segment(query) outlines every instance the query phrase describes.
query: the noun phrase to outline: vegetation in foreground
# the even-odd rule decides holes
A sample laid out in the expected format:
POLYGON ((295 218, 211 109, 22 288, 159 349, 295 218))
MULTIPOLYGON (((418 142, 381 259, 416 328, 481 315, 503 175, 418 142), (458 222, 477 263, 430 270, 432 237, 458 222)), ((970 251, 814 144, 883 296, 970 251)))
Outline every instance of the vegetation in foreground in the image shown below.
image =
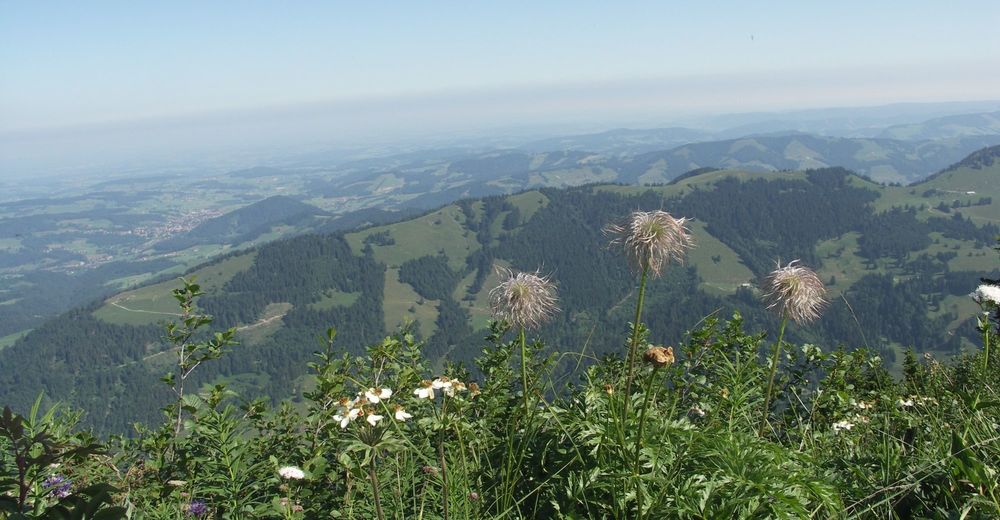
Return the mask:
POLYGON ((778 265, 766 282, 767 306, 780 315, 777 340, 744 331, 739 314, 725 321, 712 314, 695 324, 683 345, 655 346, 656 333, 642 325, 646 284, 678 261, 692 244, 683 221, 661 211, 635 214, 627 222, 609 228, 640 279, 634 320, 624 338, 621 355, 589 360, 566 345, 555 355, 528 335, 559 309, 554 283, 538 273, 504 272, 490 298, 497 320, 475 368, 431 365, 407 329, 369 348, 364 358, 335 354, 336 331, 327 331, 324 348, 311 364, 311 390, 273 409, 262 400, 246 401, 221 386, 193 390, 189 378, 201 367, 232 355, 234 330, 207 334, 211 319, 195 307, 201 288, 191 280, 173 293, 180 306, 179 320, 166 329, 177 364, 163 379, 177 397, 156 429, 137 425, 137 437, 102 442, 74 428, 81 414, 60 408, 18 416, 7 409, 0 420, 0 511, 4 518, 448 518, 994 518, 1000 515, 1000 395, 993 347, 1000 332, 1000 281, 986 279, 972 296, 983 309, 978 319, 982 350, 944 362, 907 358, 903 380, 893 380, 877 356, 865 350, 825 352, 813 345, 786 345, 785 330, 818 317, 825 303, 823 285, 812 271, 796 263, 778 265), (575 379, 553 378, 551 369, 559 358, 574 358, 580 367, 575 379))

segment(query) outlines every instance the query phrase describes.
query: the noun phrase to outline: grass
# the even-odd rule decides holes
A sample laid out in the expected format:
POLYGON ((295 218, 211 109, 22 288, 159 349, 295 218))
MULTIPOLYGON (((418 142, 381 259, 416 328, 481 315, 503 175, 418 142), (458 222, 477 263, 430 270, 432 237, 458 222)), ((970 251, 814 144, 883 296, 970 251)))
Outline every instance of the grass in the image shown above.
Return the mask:
POLYGON ((387 332, 397 330, 404 320, 419 321, 421 330, 425 337, 430 337, 436 329, 435 322, 438 315, 438 300, 426 300, 420 297, 410 285, 399 281, 399 269, 386 269, 383 305, 385 328, 387 332))
POLYGON ((333 289, 328 289, 323 292, 319 301, 308 304, 309 309, 320 311, 329 310, 338 307, 350 307, 360 297, 361 293, 357 292, 344 292, 333 289))
POLYGON ((519 210, 522 216, 522 221, 526 222, 540 209, 544 207, 548 204, 549 200, 543 193, 536 191, 529 191, 508 197, 508 201, 519 210))
POLYGON ((455 270, 464 268, 466 256, 480 248, 474 233, 469 233, 465 237, 465 218, 458 206, 448 206, 427 215, 400 223, 377 227, 345 236, 355 253, 360 255, 364 247, 364 239, 371 234, 388 231, 396 244, 385 246, 373 245, 376 259, 391 267, 397 267, 408 260, 427 255, 434 255, 442 250, 448 258, 450 267, 455 270))
POLYGON ((283 326, 282 318, 294 307, 291 303, 284 302, 268 304, 259 319, 255 323, 243 325, 237 328, 237 339, 242 344, 253 346, 261 344, 283 326))
MULTIPOLYGON (((109 323, 121 325, 144 325, 155 324, 176 316, 176 302, 170 292, 180 285, 175 279, 124 292, 109 298, 103 306, 94 311, 93 315, 97 318, 109 323)), ((216 294, 237 273, 248 269, 252 264, 256 253, 252 252, 227 259, 217 264, 204 267, 192 273, 206 294, 216 294)))
POLYGON ((499 278, 494 271, 497 266, 509 267, 508 261, 496 260, 491 266, 490 273, 479 292, 475 296, 474 300, 470 300, 473 306, 469 306, 470 301, 463 300, 467 295, 468 288, 475 279, 475 271, 469 274, 460 282, 453 293, 453 299, 469 312, 471 319, 471 325, 474 330, 485 329, 492 316, 489 305, 489 293, 491 289, 499 284, 499 278))
POLYGON ((696 246, 688 252, 688 262, 697 267, 699 275, 703 278, 702 287, 720 293, 734 293, 741 284, 754 281, 754 274, 740 260, 739 256, 730 248, 710 234, 705 228, 705 223, 696 221, 691 224, 691 231, 695 239, 696 246), (718 259, 717 263, 714 258, 718 259))
POLYGON ((21 331, 1 337, 0 338, 0 350, 8 347, 14 344, 18 340, 26 335, 31 332, 32 329, 29 329, 21 331))

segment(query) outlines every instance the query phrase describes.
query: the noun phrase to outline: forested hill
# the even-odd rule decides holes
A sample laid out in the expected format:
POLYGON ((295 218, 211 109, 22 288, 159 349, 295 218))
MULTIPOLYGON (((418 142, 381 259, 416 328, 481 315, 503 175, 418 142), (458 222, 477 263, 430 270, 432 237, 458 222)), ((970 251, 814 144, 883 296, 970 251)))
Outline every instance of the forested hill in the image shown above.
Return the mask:
POLYGON ((265 199, 204 222, 188 232, 160 242, 154 246, 157 250, 166 251, 182 250, 196 245, 222 243, 238 244, 255 239, 278 225, 299 224, 303 221, 319 215, 326 215, 325 212, 314 206, 299 201, 287 196, 272 196, 265 199))
MULTIPOLYGON (((623 304, 637 282, 618 253, 609 249, 601 228, 637 209, 661 209, 690 218, 698 245, 684 267, 672 267, 648 289, 647 315, 657 343, 675 343, 706 314, 741 311, 753 326, 777 326, 759 304, 758 280, 780 260, 799 258, 816 268, 832 291, 832 303, 823 318, 810 328, 790 330, 790 340, 812 342, 826 347, 869 345, 893 362, 906 347, 948 355, 958 351, 973 333, 974 304, 966 296, 982 276, 996 276, 997 256, 990 248, 1000 230, 1000 163, 978 169, 961 166, 916 187, 879 186, 838 168, 776 173, 707 171, 666 186, 595 185, 568 189, 546 189, 460 202, 402 222, 349 233, 301 236, 222 258, 195 271, 206 292, 200 307, 217 318, 216 327, 240 326, 238 351, 199 370, 200 383, 223 382, 247 396, 294 397, 302 392, 301 379, 323 329, 336 325, 339 349, 355 352, 411 318, 430 356, 463 363, 478 355, 487 318, 486 299, 497 265, 546 272, 558 283, 563 312, 540 332, 555 349, 597 354, 617 350, 631 312, 623 304)), ((169 291, 179 284, 168 282, 129 291, 49 321, 0 354, 0 394, 4 402, 25 410, 40 392, 88 410, 87 421, 103 431, 127 431, 134 420, 153 421, 168 398, 158 381, 175 352, 166 351, 159 322, 176 318, 169 291)))

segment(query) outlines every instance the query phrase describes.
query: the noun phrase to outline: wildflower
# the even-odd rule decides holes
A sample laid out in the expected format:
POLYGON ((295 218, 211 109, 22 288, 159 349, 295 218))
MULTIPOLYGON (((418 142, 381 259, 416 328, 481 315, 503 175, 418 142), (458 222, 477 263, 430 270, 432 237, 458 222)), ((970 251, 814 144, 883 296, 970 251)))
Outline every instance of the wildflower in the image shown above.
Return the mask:
POLYGON ((344 429, 354 420, 360 415, 361 409, 352 407, 348 409, 342 409, 340 413, 339 413, 333 417, 334 420, 339 422, 342 429, 344 429))
POLYGON ((187 483, 187 482, 183 480, 170 480, 166 482, 168 483, 167 484, 172 487, 182 487, 188 484, 187 483))
POLYGON ((71 493, 72 481, 65 477, 66 476, 56 474, 49 477, 42 483, 42 487, 48 490, 48 493, 51 497, 60 499, 68 497, 71 493))
POLYGON ((873 404, 862 401, 863 402, 857 402, 856 404, 857 408, 864 410, 873 408, 873 404))
POLYGON ((421 381, 421 387, 414 390, 414 395, 421 399, 435 399, 435 390, 434 383, 428 380, 421 381))
POLYGON ((470 501, 474 502, 478 501, 480 497, 478 493, 474 491, 469 493, 468 497, 470 501))
POLYGON ((604 392, 609 395, 613 395, 614 393, 614 389, 612 385, 610 384, 604 384, 603 387, 604 392))
POLYGON ((689 409, 688 414, 690 418, 695 419, 699 419, 705 417, 706 412, 697 406, 694 406, 689 409))
POLYGON ((382 415, 375 414, 370 412, 366 417, 366 421, 373 427, 377 426, 378 422, 383 419, 382 415))
POLYGON ((766 297, 769 309, 779 308, 784 315, 796 322, 809 322, 818 318, 822 309, 826 303, 824 296, 826 290, 819 278, 811 269, 797 264, 799 260, 795 260, 783 267, 778 263, 776 268, 769 276, 766 283, 766 297))
POLYGON ((284 466, 279 469, 278 472, 281 477, 285 479, 300 480, 304 478, 305 474, 302 469, 295 466, 284 466))
POLYGON ((398 421, 405 421, 413 417, 412 415, 405 411, 405 410, 402 406, 396 405, 395 407, 394 418, 398 421))
POLYGON ((651 270, 654 276, 659 276, 664 266, 672 261, 681 263, 687 250, 694 246, 693 239, 684 224, 689 220, 685 218, 675 218, 666 211, 655 211, 647 212, 637 211, 632 213, 625 223, 620 225, 611 224, 605 228, 605 233, 615 236, 610 245, 622 248, 631 267, 639 271, 651 270))
POLYGON ((185 506, 186 511, 189 516, 199 517, 207 514, 209 511, 208 505, 204 501, 200 500, 193 500, 185 506))
POLYGON ((668 366, 674 363, 675 359, 672 347, 660 347, 650 345, 644 354, 644 360, 656 368, 660 368, 668 366))
POLYGON ((427 475, 430 475, 435 476, 438 474, 438 470, 434 467, 429 465, 424 465, 422 468, 422 472, 427 475))
POLYGON ((991 306, 1000 307, 1000 286, 982 284, 974 292, 970 294, 970 297, 977 303, 984 306, 991 306))
POLYGON ((470 397, 474 398, 475 397, 481 394, 481 390, 478 384, 474 382, 469 382, 468 387, 470 393, 470 397))
POLYGON ((910 407, 914 406, 914 402, 912 399, 908 399, 904 400, 900 397, 897 404, 902 407, 910 407))
POLYGON ((363 394, 370 404, 378 404, 382 400, 386 400, 390 398, 392 394, 392 390, 387 388, 370 388, 363 394))
POLYGON ((502 280, 500 284, 490 291, 489 297, 491 310, 496 318, 503 320, 516 327, 534 328, 545 322, 557 311, 555 291, 554 285, 548 277, 541 276, 538 272, 532 273, 516 272, 502 268, 497 271, 502 280))
POLYGON ((451 379, 445 376, 440 376, 431 383, 434 389, 450 389, 453 383, 451 379))
POLYGON ((848 421, 844 420, 833 423, 832 427, 835 432, 839 432, 845 430, 850 431, 854 424, 848 421))

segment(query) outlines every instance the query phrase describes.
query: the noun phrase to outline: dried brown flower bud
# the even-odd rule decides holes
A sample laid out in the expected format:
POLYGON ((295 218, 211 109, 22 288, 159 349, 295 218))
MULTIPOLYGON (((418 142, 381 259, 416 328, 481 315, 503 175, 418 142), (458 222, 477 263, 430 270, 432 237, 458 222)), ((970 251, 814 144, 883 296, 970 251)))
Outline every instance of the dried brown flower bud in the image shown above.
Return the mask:
POLYGON ((779 261, 776 269, 771 273, 766 282, 765 295, 769 309, 779 309, 782 315, 787 317, 798 323, 808 323, 818 318, 823 308, 827 303, 824 297, 826 290, 823 284, 814 271, 798 264, 798 259, 782 267, 779 261))
POLYGON ((471 397, 473 398, 477 396, 482 392, 478 384, 474 382, 470 382, 468 385, 468 389, 471 397))
POLYGON ((675 218, 666 211, 655 211, 647 212, 637 211, 632 213, 625 223, 608 225, 604 232, 615 237, 610 244, 614 247, 622 247, 631 268, 642 271, 648 268, 654 276, 659 276, 664 266, 671 262, 682 263, 687 250, 694 246, 693 238, 685 226, 687 218, 675 218))
POLYGON ((613 395, 614 391, 614 389, 612 385, 608 384, 604 384, 603 387, 604 391, 609 395, 613 395))
POLYGON ((644 360, 656 368, 661 368, 669 366, 675 362, 675 358, 672 347, 662 347, 650 345, 644 354, 644 360))
POLYGON ((548 277, 541 276, 538 272, 532 273, 517 272, 501 267, 497 273, 503 281, 489 293, 490 306, 496 319, 504 320, 515 327, 534 328, 548 320, 559 309, 556 305, 555 286, 548 277))

